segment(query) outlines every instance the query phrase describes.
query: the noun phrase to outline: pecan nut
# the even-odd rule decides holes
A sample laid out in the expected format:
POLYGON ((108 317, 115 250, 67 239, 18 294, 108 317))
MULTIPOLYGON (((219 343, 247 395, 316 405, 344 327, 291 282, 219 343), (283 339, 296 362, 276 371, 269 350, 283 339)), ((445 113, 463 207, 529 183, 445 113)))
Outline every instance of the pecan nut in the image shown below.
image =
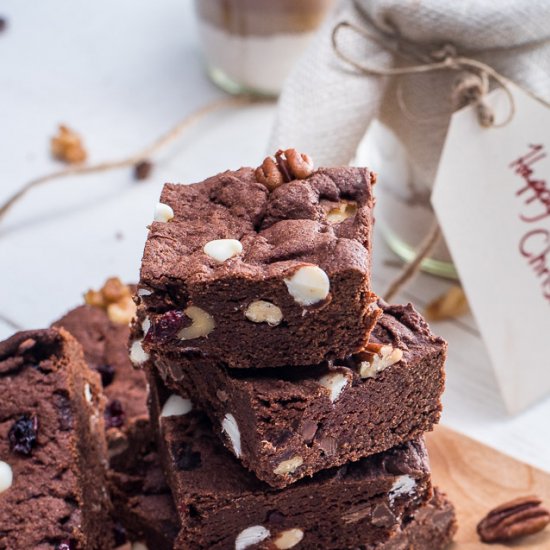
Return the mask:
POLYGON ((536 495, 518 498, 494 508, 478 524, 477 531, 482 541, 486 543, 511 541, 517 538, 537 533, 545 528, 550 522, 550 512, 542 506, 542 502, 536 495))
POLYGON ((294 179, 304 179, 310 176, 313 172, 314 165, 310 155, 300 153, 294 149, 289 149, 285 150, 278 150, 273 157, 266 157, 260 166, 256 169, 255 174, 257 181, 265 185, 271 191, 283 184, 294 179))

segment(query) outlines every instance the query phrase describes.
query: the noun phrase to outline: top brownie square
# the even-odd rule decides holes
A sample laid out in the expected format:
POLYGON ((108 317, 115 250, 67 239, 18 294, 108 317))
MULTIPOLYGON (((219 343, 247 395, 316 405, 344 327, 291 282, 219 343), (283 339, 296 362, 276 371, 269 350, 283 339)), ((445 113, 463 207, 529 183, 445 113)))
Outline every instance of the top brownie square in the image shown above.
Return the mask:
POLYGON ((289 181, 271 190, 257 180, 254 168, 223 172, 200 183, 188 185, 166 184, 144 250, 138 294, 138 323, 134 324, 131 354, 135 364, 144 362, 148 352, 192 350, 220 358, 228 365, 243 368, 314 364, 327 359, 347 357, 364 346, 379 315, 375 296, 370 290, 371 241, 374 176, 367 168, 321 168, 306 178, 289 181))

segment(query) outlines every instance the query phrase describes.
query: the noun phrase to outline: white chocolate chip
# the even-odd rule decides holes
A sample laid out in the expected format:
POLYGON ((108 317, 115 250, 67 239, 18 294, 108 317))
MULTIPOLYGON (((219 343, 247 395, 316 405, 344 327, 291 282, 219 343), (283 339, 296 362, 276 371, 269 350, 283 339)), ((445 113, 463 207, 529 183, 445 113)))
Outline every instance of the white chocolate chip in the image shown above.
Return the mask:
POLYGON ((192 323, 190 326, 184 328, 178 333, 178 337, 182 340, 189 340, 207 336, 216 327, 214 319, 211 315, 199 307, 194 306, 190 306, 184 310, 184 314, 191 319, 192 323))
POLYGON ((221 263, 241 253, 243 249, 241 242, 235 239, 219 239, 210 241, 204 245, 203 250, 205 254, 216 261, 221 263))
POLYGON ((90 386, 88 383, 85 383, 84 388, 84 394, 85 398, 88 403, 92 403, 92 400, 93 398, 90 386))
POLYGON ((12 469, 9 464, 3 461, 0 461, 0 493, 4 492, 10 488, 13 482, 13 473, 12 469))
POLYGON ((148 289, 144 288, 140 288, 137 292, 137 295, 141 297, 146 296, 148 296, 152 294, 152 291, 148 289))
POLYGON ((287 530, 280 533, 277 538, 273 542, 276 547, 281 550, 287 550, 294 547, 296 545, 301 542, 304 537, 304 532, 300 529, 295 528, 287 530))
POLYGON ((148 550, 148 548, 145 543, 139 542, 134 542, 133 544, 132 542, 131 550, 148 550))
POLYGON ((249 547, 257 544, 261 542, 270 537, 270 531, 264 527, 260 525, 256 525, 245 529, 237 536, 235 543, 235 550, 244 550, 249 547))
POLYGON ((188 414, 192 410, 193 406, 191 400, 180 396, 173 393, 167 400, 162 408, 161 417, 182 416, 188 414))
POLYGON ((348 218, 352 217, 356 213, 357 209, 357 203, 354 201, 341 201, 336 207, 330 210, 327 214, 327 221, 330 223, 339 223, 343 221, 348 218))
POLYGON ((362 378, 375 378, 377 375, 388 367, 393 365, 401 360, 403 356, 403 351, 398 348, 394 348, 391 346, 372 343, 369 343, 366 347, 364 351, 367 355, 367 359, 359 363, 359 373, 362 378))
POLYGON ((239 429, 235 417, 229 413, 225 415, 225 416, 222 422, 222 430, 229 438, 232 445, 234 454, 239 459, 241 455, 241 438, 239 429))
POLYGON ((303 460, 301 456, 296 456, 280 463, 274 471, 275 475, 284 475, 289 474, 294 472, 303 464, 303 460))
POLYGON ((168 222, 174 218, 174 210, 168 205, 160 202, 155 206, 154 220, 160 222, 168 222))
POLYGON ((413 491, 416 485, 416 480, 408 475, 403 475, 396 478, 389 493, 389 500, 390 504, 393 504, 396 498, 403 495, 410 495, 413 491))
POLYGON ((149 359, 149 354, 144 351, 141 340, 137 340, 132 343, 130 350, 130 360, 134 366, 140 366, 144 363, 149 359))
POLYGON ((151 323, 150 319, 146 317, 144 321, 142 323, 142 328, 144 336, 146 336, 151 327, 151 323))
POLYGON ((300 268, 289 278, 284 280, 289 292, 296 302, 304 306, 310 306, 323 300, 328 296, 330 288, 330 282, 326 273, 318 266, 308 265, 300 268))
POLYGON ((264 300, 258 300, 249 304, 245 312, 246 318, 255 323, 261 323, 265 322, 271 326, 275 326, 279 325, 283 318, 283 315, 281 309, 272 303, 264 300))
POLYGON ((350 380, 348 376, 342 372, 337 371, 335 372, 331 372, 321 377, 318 381, 320 385, 324 387, 330 391, 330 400, 334 403, 339 397, 341 393, 348 384, 350 380))

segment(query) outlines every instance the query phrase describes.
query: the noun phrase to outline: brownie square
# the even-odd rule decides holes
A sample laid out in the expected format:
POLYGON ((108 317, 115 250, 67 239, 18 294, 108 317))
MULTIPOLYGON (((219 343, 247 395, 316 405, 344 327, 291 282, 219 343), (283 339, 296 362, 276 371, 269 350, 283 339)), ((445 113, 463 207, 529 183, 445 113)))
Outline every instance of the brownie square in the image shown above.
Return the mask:
POLYGON ((273 487, 283 487, 323 469, 344 464, 388 449, 406 441, 419 437, 439 421, 445 379, 444 366, 447 348, 446 342, 433 334, 420 314, 410 305, 388 305, 380 300, 379 305, 383 313, 373 331, 367 351, 351 356, 347 359, 299 369, 231 369, 209 357, 190 353, 151 355, 151 362, 172 391, 189 399, 210 416, 215 431, 229 450, 250 470, 273 487))
POLYGON ((98 375, 87 367, 80 347, 70 334, 60 328, 18 333, 0 344, 0 391, 2 398, 0 409, 0 549, 23 549, 80 548, 104 550, 113 546, 109 518, 110 507, 105 484, 105 466, 107 461, 103 417, 104 404, 98 375))
POLYGON ((140 448, 151 439, 147 406, 147 395, 145 373, 132 367, 128 354, 129 326, 111 321, 105 309, 90 305, 82 305, 72 310, 55 322, 54 326, 63 327, 71 333, 82 346, 85 358, 90 368, 98 372, 101 376, 103 391, 107 399, 105 419, 110 462, 112 466, 124 465, 128 459, 140 453, 140 448))
POLYGON ((173 548, 180 549, 201 549, 290 548, 327 549, 358 548, 371 549, 388 542, 433 497, 427 455, 422 439, 409 442, 383 453, 337 468, 326 470, 307 480, 300 481, 282 490, 273 488, 262 482, 249 472, 219 443, 205 415, 188 407, 175 407, 173 402, 168 403, 169 392, 155 375, 151 375, 151 415, 153 426, 157 429, 160 452, 182 526, 173 548))
POLYGON ((70 311, 53 324, 69 331, 81 344, 88 367, 100 373, 104 395, 107 400, 105 415, 107 441, 109 446, 110 466, 108 473, 109 490, 113 504, 112 514, 116 544, 122 544, 126 540, 145 543, 147 547, 159 550, 170 550, 179 528, 179 522, 170 491, 166 483, 150 429, 147 405, 147 384, 144 371, 134 369, 128 355, 129 326, 112 321, 104 308, 90 305, 82 305, 70 311))
POLYGON ((244 168, 217 175, 200 183, 188 185, 165 184, 160 200, 165 211, 151 225, 143 256, 138 294, 138 319, 133 332, 132 356, 135 364, 141 364, 152 350, 169 352, 193 349, 220 359, 237 368, 259 368, 316 364, 326 359, 346 357, 364 346, 379 314, 370 288, 371 238, 374 177, 369 170, 362 168, 319 169, 306 179, 290 181, 271 191, 256 181, 253 168, 244 168))
POLYGON ((167 486, 160 459, 152 439, 148 445, 140 450, 139 454, 135 456, 117 470, 111 469, 109 473, 109 482, 113 504, 113 517, 117 525, 122 528, 126 539, 130 541, 144 543, 150 550, 171 550, 180 528, 179 520, 169 487, 167 486))

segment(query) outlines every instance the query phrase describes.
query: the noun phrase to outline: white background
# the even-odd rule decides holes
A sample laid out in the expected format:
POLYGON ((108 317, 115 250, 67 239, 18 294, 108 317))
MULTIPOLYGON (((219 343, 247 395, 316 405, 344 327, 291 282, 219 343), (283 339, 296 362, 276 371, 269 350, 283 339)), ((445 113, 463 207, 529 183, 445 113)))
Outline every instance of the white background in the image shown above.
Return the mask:
MULTIPOLYGON (((69 0, 51 0, 30 3, 19 0, 4 0, 0 6, 0 15, 8 19, 9 28, 0 37, 0 202, 31 178, 60 167, 49 157, 49 139, 59 123, 65 123, 82 133, 92 162, 117 158, 142 148, 200 105, 222 95, 205 77, 201 61, 191 0, 73 2, 69 0)), ((274 104, 225 110, 206 118, 155 159, 155 170, 150 180, 135 183, 128 169, 93 176, 73 177, 38 188, 12 210, 0 226, 0 337, 6 337, 17 328, 43 327, 79 302, 85 289, 100 286, 104 278, 115 274, 129 281, 137 280, 145 233, 163 181, 192 182, 227 168, 258 164, 262 160, 275 109, 274 104)), ((448 378, 443 423, 525 461, 550 471, 549 398, 512 419, 506 414, 486 351, 471 316, 432 325, 434 330, 449 340, 448 378)), ((419 309, 445 289, 448 283, 422 274, 397 300, 414 302, 419 309)), ((375 251, 374 288, 382 293, 397 270, 395 259, 378 236, 375 251)))

